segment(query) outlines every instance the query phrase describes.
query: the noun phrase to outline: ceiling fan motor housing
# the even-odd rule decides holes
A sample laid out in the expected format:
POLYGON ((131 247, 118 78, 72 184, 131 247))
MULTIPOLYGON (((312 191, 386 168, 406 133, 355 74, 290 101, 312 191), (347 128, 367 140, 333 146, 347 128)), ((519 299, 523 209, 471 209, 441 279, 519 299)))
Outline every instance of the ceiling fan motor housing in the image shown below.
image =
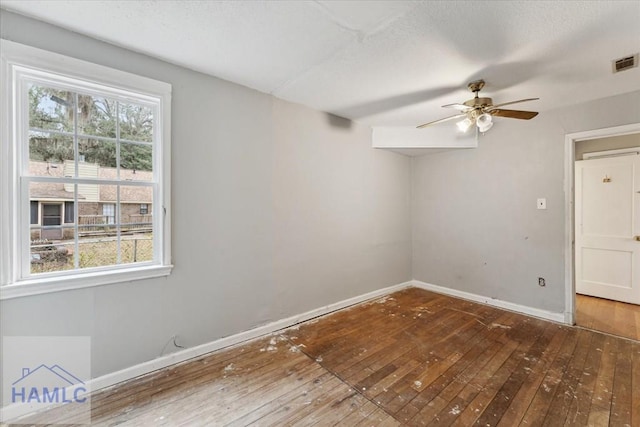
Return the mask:
POLYGON ((492 99, 487 97, 478 97, 471 99, 464 102, 463 104, 471 108, 482 108, 490 106, 492 106, 492 99))

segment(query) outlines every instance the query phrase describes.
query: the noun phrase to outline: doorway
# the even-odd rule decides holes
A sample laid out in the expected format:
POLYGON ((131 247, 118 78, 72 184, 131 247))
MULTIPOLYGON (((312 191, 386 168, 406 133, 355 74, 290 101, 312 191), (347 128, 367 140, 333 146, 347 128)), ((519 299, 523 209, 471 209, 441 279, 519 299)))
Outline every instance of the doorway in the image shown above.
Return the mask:
POLYGON ((42 239, 49 240, 58 240, 62 239, 62 203, 43 203, 42 206, 41 221, 42 227, 42 239))
POLYGON ((583 327, 635 339, 640 339, 640 327, 635 320, 640 316, 640 278, 632 264, 640 264, 640 241, 633 240, 636 235, 640 236, 640 217, 634 220, 632 212, 636 210, 636 218, 640 202, 640 182, 634 182, 634 168, 640 173, 640 151, 628 149, 640 146, 640 123, 567 135, 565 147, 565 275, 566 299, 565 322, 583 327), (617 191, 617 200, 610 200, 617 191), (615 183, 611 174, 615 170, 615 183))
MULTIPOLYGON (((640 171, 640 147, 632 149, 596 152, 591 155, 575 162, 575 231, 575 280, 576 292, 580 294, 633 304, 640 304, 640 234, 636 235, 640 228, 640 216, 640 212, 635 212, 634 205, 640 203, 640 182, 634 182, 640 171)), ((628 135, 631 140, 637 139, 640 145, 640 134, 628 135)))

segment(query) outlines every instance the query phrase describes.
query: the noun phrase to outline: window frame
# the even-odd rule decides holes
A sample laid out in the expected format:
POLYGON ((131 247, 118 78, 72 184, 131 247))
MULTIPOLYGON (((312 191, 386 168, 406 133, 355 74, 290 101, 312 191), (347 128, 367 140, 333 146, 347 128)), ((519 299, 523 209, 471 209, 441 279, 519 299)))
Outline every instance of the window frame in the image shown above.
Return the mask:
POLYGON ((171 271, 170 152, 171 88, 170 84, 13 42, 0 39, 0 82, 3 95, 0 110, 0 299, 5 299, 65 290, 165 276, 169 275, 171 271), (19 175, 24 169, 24 158, 22 154, 25 128, 24 124, 28 121, 28 114, 18 99, 23 81, 27 78, 31 81, 39 76, 46 81, 52 79, 67 84, 71 90, 84 92, 91 91, 103 94, 112 94, 125 98, 131 98, 132 102, 147 99, 158 107, 154 135, 153 181, 154 185, 152 206, 154 237, 154 261, 142 265, 128 264, 59 272, 40 275, 25 275, 25 263, 30 262, 29 251, 30 207, 28 190, 19 175))

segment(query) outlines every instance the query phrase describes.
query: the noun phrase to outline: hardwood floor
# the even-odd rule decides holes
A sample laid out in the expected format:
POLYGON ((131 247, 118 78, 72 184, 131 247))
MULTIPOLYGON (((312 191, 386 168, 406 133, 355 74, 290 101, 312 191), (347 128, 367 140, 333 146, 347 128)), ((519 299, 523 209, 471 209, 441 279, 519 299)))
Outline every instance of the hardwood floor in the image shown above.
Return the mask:
POLYGON ((576 324, 583 327, 616 335, 636 340, 640 340, 640 306, 621 302, 577 294, 576 297, 576 324))
MULTIPOLYGON (((410 287, 387 297, 331 314, 263 339, 208 355, 128 382, 97 393, 92 400, 92 424, 105 426, 174 425, 285 426, 289 425, 346 426, 450 426, 532 426, 626 426, 640 426, 640 343, 578 328, 565 326, 410 287)), ((79 415, 63 407, 24 421, 71 422, 79 415)))

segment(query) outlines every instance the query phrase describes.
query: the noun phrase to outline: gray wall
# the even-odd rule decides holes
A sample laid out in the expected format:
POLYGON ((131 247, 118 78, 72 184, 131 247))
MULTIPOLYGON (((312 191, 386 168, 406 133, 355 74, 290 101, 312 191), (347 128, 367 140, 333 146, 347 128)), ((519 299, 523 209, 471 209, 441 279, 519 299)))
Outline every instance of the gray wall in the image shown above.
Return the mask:
POLYGON ((558 313, 564 312, 564 249, 565 223, 563 182, 565 134, 640 122, 640 91, 542 113, 532 121, 499 120, 490 132, 480 138, 479 147, 473 150, 453 151, 413 159, 413 201, 412 212, 413 234, 413 278, 422 281, 558 313), (536 210, 536 198, 547 197, 547 210, 536 210), (538 277, 545 277, 547 286, 543 288, 538 286, 538 277))
POLYGON ((371 148, 371 129, 361 125, 332 119, 323 114, 228 82, 179 67, 4 11, 0 12, 0 37, 171 83, 173 87, 172 122, 173 260, 176 268, 169 277, 1 301, 2 335, 89 335, 92 339, 92 370, 95 377, 156 358, 171 335, 178 334, 182 345, 194 346, 331 303, 411 279, 410 158, 371 148))

